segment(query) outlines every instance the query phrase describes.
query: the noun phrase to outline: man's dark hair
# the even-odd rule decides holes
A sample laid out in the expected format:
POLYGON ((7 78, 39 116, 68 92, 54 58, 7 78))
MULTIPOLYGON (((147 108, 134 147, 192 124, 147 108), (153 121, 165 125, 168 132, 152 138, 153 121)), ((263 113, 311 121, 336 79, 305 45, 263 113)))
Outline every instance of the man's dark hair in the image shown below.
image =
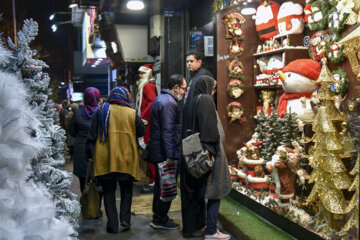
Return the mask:
POLYGON ((167 83, 167 89, 171 90, 174 86, 178 85, 180 87, 182 85, 183 81, 183 76, 179 74, 175 74, 171 75, 167 83))
POLYGON ((202 60, 203 56, 203 55, 202 53, 195 50, 189 50, 191 51, 187 52, 186 57, 193 55, 196 60, 202 60))

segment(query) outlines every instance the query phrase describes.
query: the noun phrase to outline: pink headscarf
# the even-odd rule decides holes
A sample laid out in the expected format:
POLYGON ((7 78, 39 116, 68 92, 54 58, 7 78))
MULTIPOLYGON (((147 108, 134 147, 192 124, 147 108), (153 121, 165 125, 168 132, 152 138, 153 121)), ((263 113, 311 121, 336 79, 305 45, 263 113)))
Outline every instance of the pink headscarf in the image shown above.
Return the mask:
POLYGON ((84 94, 84 106, 82 109, 82 116, 86 118, 86 119, 90 119, 94 116, 98 109, 99 108, 98 103, 100 95, 100 91, 97 88, 93 87, 87 87, 84 94))

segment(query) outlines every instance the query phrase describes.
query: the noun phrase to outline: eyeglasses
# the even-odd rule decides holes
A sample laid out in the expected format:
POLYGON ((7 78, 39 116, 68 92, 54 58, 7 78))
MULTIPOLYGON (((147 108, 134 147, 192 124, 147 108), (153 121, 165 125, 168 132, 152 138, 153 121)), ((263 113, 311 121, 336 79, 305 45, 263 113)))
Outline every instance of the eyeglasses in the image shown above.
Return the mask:
POLYGON ((185 93, 187 90, 187 88, 185 87, 181 87, 180 85, 180 87, 185 93))

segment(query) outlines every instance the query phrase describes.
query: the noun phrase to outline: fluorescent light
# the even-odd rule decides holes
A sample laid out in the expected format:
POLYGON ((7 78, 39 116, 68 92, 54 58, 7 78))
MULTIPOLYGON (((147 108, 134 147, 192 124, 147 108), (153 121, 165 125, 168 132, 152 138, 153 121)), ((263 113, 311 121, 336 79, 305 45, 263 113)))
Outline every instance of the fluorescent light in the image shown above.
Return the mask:
POLYGON ((246 7, 241 10, 241 14, 246 15, 252 15, 256 13, 256 9, 252 7, 246 7))
POLYGON ((55 16, 55 13, 54 13, 50 15, 49 20, 53 20, 55 16))
POLYGON ((91 65, 92 68, 93 66, 93 68, 97 66, 95 65, 91 65))
POLYGON ((140 10, 144 8, 144 4, 142 0, 129 0, 127 3, 127 8, 131 10, 140 10))

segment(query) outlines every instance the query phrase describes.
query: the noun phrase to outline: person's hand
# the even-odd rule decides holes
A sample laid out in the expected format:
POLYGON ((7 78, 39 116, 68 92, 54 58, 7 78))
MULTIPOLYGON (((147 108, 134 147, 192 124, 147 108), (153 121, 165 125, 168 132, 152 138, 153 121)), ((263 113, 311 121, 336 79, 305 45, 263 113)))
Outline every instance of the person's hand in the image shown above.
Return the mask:
POLYGON ((141 119, 146 127, 147 123, 148 125, 148 121, 143 119, 141 119))
POLYGON ((170 166, 174 164, 174 160, 170 158, 167 158, 166 161, 166 165, 170 166))

